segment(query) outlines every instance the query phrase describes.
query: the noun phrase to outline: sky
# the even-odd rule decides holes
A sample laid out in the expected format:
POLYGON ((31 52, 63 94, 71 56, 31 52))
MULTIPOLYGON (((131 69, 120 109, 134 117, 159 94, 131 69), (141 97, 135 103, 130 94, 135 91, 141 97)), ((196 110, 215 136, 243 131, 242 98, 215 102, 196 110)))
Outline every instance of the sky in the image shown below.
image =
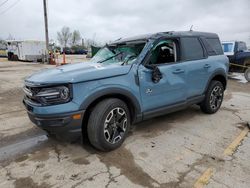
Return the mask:
MULTIPOLYGON (((221 40, 241 40, 246 42, 250 47, 250 0, 48 0, 49 39, 57 40, 57 33, 64 26, 68 26, 72 30, 79 30, 84 39, 89 38, 103 43, 121 38, 143 34, 165 31, 182 31, 189 30, 192 24, 194 31, 199 31, 214 32, 218 34, 221 40)), ((16 39, 25 40, 45 40, 44 28, 43 5, 43 0, 0 0, 0 38, 5 39, 10 35, 16 39)))

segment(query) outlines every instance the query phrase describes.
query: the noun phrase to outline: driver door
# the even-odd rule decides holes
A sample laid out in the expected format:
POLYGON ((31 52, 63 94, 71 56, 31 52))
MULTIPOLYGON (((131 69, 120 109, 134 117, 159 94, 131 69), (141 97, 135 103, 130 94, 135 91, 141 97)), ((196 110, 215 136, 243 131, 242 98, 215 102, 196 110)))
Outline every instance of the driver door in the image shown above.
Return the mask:
MULTIPOLYGON (((167 60, 165 60, 169 62, 158 64, 156 60, 154 65, 158 67, 159 71, 161 72, 162 78, 156 83, 152 81, 152 75, 154 70, 148 68, 141 64, 138 69, 138 72, 140 84, 140 92, 143 109, 143 111, 147 113, 159 111, 176 106, 180 105, 186 102, 187 89, 186 88, 186 71, 185 64, 178 62, 178 58, 174 57, 174 62, 170 62, 167 60)), ((174 53, 177 57, 176 47, 174 53)), ((155 48, 156 51, 159 51, 159 49, 155 48)), ((161 40, 158 44, 162 43, 161 40)), ((175 47, 178 46, 175 43, 175 47)), ((160 59, 159 57, 155 59, 160 59)), ((148 63, 150 62, 145 62, 148 63)))

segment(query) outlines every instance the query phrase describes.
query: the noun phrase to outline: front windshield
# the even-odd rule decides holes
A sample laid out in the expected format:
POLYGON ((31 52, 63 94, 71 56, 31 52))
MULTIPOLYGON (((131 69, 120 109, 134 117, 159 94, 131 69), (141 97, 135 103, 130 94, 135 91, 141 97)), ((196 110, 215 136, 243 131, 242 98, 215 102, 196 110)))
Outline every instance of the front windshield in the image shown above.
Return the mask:
POLYGON ((141 52, 145 45, 145 43, 136 43, 134 44, 126 44, 108 45, 99 50, 91 60, 93 62, 108 64, 118 64, 116 63, 123 64, 132 64, 136 59, 141 52))
POLYGON ((233 52, 233 50, 234 44, 232 43, 224 43, 222 44, 223 48, 223 51, 226 52, 233 52))

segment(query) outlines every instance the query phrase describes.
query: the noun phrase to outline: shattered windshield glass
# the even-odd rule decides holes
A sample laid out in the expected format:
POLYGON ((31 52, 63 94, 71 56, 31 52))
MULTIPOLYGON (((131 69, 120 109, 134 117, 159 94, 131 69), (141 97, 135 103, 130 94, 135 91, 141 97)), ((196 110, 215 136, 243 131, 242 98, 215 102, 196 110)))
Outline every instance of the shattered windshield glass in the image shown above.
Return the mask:
POLYGON ((122 65, 127 64, 131 64, 136 60, 138 56, 141 52, 145 45, 145 43, 140 43, 136 44, 123 44, 111 45, 109 46, 107 45, 99 50, 96 54, 91 60, 92 62, 108 64, 115 64, 117 63, 122 65))

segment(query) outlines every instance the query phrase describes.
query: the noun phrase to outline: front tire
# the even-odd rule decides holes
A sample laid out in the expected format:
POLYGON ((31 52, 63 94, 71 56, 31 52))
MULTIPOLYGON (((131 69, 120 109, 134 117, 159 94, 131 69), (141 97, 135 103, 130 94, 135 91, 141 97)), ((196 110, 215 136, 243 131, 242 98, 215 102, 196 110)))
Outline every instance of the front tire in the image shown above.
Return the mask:
POLYGON ((224 87, 222 83, 220 81, 212 80, 209 86, 205 95, 205 99, 203 101, 200 105, 201 110, 205 113, 210 114, 216 113, 219 109, 222 103, 224 95, 224 87))
POLYGON ((129 110, 126 104, 122 100, 114 98, 109 98, 111 99, 106 99, 98 103, 91 113, 89 118, 87 130, 89 139, 91 144, 96 148, 102 151, 110 151, 115 149, 121 146, 125 139, 129 130, 130 126, 130 115, 129 110))

